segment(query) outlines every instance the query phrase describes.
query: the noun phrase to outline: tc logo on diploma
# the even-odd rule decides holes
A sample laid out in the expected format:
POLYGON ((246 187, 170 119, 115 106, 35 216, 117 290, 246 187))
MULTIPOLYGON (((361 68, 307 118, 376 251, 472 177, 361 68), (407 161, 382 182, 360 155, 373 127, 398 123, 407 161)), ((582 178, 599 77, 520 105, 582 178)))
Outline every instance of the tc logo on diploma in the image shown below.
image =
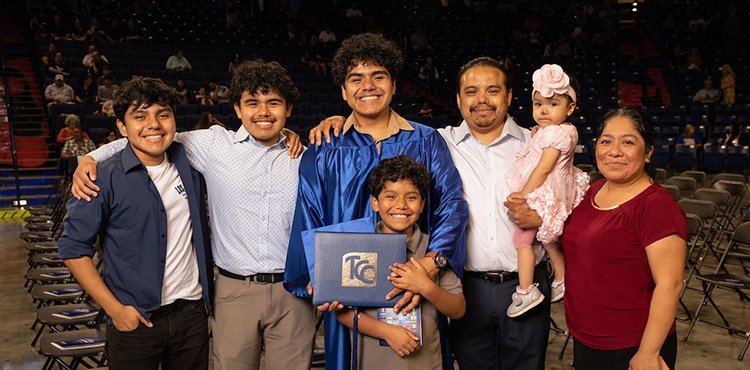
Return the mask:
POLYGON ((348 287, 375 287, 377 284, 377 273, 378 253, 356 252, 347 253, 342 256, 342 265, 341 286, 348 287))

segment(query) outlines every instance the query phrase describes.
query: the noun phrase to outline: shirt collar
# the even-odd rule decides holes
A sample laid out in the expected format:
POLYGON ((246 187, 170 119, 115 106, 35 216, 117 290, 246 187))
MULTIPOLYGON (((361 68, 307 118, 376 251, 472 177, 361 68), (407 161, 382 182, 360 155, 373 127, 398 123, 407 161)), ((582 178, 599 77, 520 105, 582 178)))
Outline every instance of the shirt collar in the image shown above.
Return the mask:
MULTIPOLYGON (((142 167, 142 164, 134 152, 130 144, 128 143, 122 153, 121 161, 124 171, 128 172, 134 169, 142 167)), ((165 152, 167 153, 167 160, 171 162, 179 149, 179 145, 173 142, 167 149, 165 152)))
MULTIPOLYGON (((384 140, 396 134, 401 130, 409 131, 413 131, 414 129, 407 120, 402 117, 396 113, 393 109, 390 109, 390 113, 388 125, 388 129, 389 135, 381 140, 384 140)), ((343 127, 343 133, 346 133, 349 129, 354 128, 357 132, 361 132, 360 126, 357 122, 353 112, 347 119, 343 127)))
MULTIPOLYGON (((407 240, 406 245, 407 249, 411 254, 415 253, 420 243, 423 236, 418 225, 414 223, 412 234, 412 238, 407 240)), ((383 222, 379 221, 376 225, 376 233, 383 233, 383 222)))
MULTIPOLYGON (((244 125, 240 125, 239 129, 235 132, 233 139, 233 143, 239 143, 245 141, 252 143, 258 146, 266 146, 257 142, 254 137, 253 138, 245 128, 244 125)), ((287 149, 286 142, 286 137, 283 130, 280 135, 279 142, 274 145, 279 145, 283 148, 287 149)))
MULTIPOLYGON (((506 115, 506 120, 500 136, 494 140, 490 145, 493 145, 502 140, 507 136, 509 136, 525 142, 525 136, 522 128, 517 125, 517 124, 510 115, 506 115)), ((458 144, 473 136, 469 128, 468 123, 464 120, 453 132, 453 140, 458 144)))

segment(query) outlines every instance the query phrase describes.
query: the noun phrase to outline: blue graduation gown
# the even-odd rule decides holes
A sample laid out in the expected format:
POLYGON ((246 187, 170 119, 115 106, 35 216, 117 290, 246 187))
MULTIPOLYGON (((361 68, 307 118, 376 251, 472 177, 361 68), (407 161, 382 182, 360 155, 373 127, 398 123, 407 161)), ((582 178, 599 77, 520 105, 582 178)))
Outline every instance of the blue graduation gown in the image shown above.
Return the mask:
MULTIPOLYGON (((300 297, 307 297, 306 286, 309 281, 308 267, 301 235, 302 231, 367 217, 377 220, 377 215, 369 205, 369 193, 366 188, 367 177, 381 160, 401 155, 405 155, 425 165, 431 174, 432 186, 427 198, 427 206, 421 216, 419 223, 421 229, 429 231, 430 239, 428 250, 442 253, 446 256, 454 272, 462 279, 466 248, 466 229, 468 221, 468 207, 463 197, 460 176, 453 163, 447 146, 437 131, 429 127, 410 121, 413 131, 402 130, 382 142, 379 153, 372 137, 352 129, 327 143, 309 148, 301 158, 299 189, 286 263, 284 285, 292 293, 300 297)), ((326 369, 349 369, 349 347, 348 330, 337 322, 334 314, 326 314, 324 319, 326 338, 326 369)))

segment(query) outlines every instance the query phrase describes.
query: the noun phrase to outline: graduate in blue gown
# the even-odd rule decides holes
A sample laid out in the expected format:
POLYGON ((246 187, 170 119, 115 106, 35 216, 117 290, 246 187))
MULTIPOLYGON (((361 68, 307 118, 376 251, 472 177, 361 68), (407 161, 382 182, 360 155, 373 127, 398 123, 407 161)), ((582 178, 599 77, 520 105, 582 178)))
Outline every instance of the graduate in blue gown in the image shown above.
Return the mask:
MULTIPOLYGON (((377 216, 369 206, 369 194, 365 186, 368 175, 382 159, 406 155, 425 165, 432 175, 432 188, 427 199, 428 211, 423 212, 418 226, 429 233, 428 257, 441 254, 448 260, 449 267, 462 278, 466 249, 466 230, 468 219, 468 209, 462 195, 461 179, 453 163, 447 146, 436 130, 404 119, 389 108, 395 89, 395 79, 403 64, 400 50, 390 41, 377 34, 360 34, 345 40, 332 61, 332 73, 336 82, 342 87, 342 95, 353 111, 343 127, 343 134, 318 147, 313 146, 303 154, 300 170, 299 190, 285 269, 285 287, 300 298, 309 296, 306 289, 309 282, 308 266, 301 237, 302 231, 366 217, 372 217, 374 228, 377 216)), ((325 317, 326 369, 349 369, 350 345, 348 329, 336 321, 335 313, 326 312, 325 317)))

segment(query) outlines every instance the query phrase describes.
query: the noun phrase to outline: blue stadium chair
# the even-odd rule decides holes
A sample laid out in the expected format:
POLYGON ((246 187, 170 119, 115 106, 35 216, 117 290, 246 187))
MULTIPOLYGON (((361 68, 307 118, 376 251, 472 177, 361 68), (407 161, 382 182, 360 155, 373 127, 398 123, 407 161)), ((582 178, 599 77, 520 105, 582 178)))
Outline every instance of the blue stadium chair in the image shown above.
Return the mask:
POLYGON ((324 114, 322 104, 305 104, 302 108, 304 109, 299 112, 306 115, 323 114, 324 114))
POLYGON ((53 117, 60 115, 66 116, 70 114, 78 114, 78 106, 80 105, 74 104, 51 104, 48 114, 53 117))
POLYGON ((748 146, 738 147, 740 146, 726 146, 726 154, 724 166, 724 170, 731 172, 740 172, 744 173, 748 171, 748 154, 749 150, 748 146))
POLYGON ((675 137, 680 134, 680 130, 679 126, 673 125, 671 126, 662 126, 661 131, 661 135, 665 136, 666 137, 675 137))
POLYGON ((181 115, 199 115, 200 113, 200 105, 196 104, 184 104, 182 105, 178 105, 176 108, 176 114, 181 115))
POLYGON ((660 145, 654 145, 654 151, 651 157, 651 161, 655 167, 665 168, 668 166, 670 153, 670 146, 667 144, 660 145))
POLYGON ((236 115, 236 113, 234 109, 234 104, 232 103, 222 103, 221 105, 220 103, 221 110, 223 115, 236 115))
POLYGON ((696 150, 694 145, 688 145, 676 144, 675 147, 674 156, 673 160, 671 164, 671 169, 676 170, 686 170, 693 169, 694 165, 696 161, 696 150))
POLYGON ((98 128, 104 128, 108 130, 115 129, 116 125, 115 123, 116 121, 115 117, 97 116, 88 115, 84 115, 82 118, 82 125, 85 129, 98 128))
POLYGON ((112 129, 100 127, 93 127, 86 130, 89 137, 94 143, 98 145, 98 144, 102 143, 108 134, 112 129))
POLYGON ((720 145, 716 144, 704 144, 703 149, 703 170, 707 172, 718 172, 722 170, 724 166, 725 148, 720 145))
POLYGON ((581 144, 575 146, 574 153, 574 159, 573 163, 576 165, 592 165, 592 159, 588 149, 585 145, 579 145, 581 144))
POLYGON ((82 117, 86 115, 91 115, 100 110, 102 105, 98 104, 79 104, 78 107, 78 115, 82 117))

